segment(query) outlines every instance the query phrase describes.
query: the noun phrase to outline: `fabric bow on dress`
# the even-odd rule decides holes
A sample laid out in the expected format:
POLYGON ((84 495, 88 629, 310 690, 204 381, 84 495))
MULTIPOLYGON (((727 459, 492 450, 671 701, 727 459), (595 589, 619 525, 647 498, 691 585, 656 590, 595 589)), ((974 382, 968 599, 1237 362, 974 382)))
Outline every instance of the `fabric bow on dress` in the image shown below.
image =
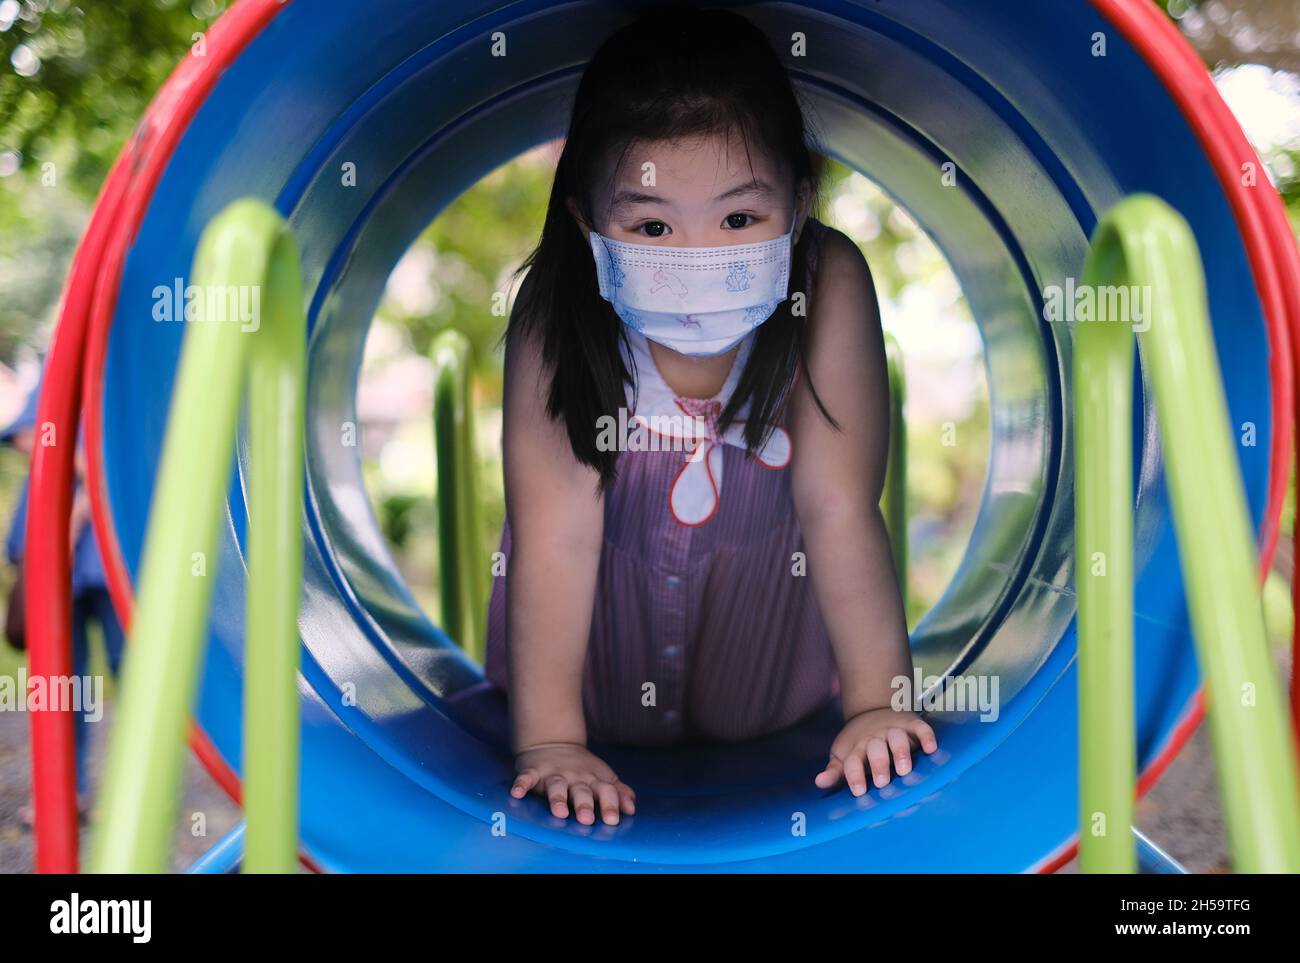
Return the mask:
MULTIPOLYGON (((684 463, 669 491, 669 509, 679 523, 694 527, 708 521, 716 512, 719 504, 723 477, 723 445, 731 445, 746 451, 744 434, 745 420, 736 420, 722 432, 718 432, 717 423, 723 403, 716 399, 693 399, 676 396, 665 390, 646 392, 630 420, 638 423, 649 432, 671 443, 662 447, 682 450, 684 463)), ((762 466, 776 470, 789 465, 792 448, 789 433, 781 427, 774 427, 754 457, 762 466)))

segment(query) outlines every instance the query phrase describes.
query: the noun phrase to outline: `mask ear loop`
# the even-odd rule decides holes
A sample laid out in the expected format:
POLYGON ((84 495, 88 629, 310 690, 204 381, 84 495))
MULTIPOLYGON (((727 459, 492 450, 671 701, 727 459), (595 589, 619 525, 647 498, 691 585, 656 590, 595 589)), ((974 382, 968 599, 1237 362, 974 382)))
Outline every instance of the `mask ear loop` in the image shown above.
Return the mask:
POLYGON ((792 221, 788 233, 790 238, 791 252, 797 244, 807 221, 807 217, 804 218, 801 225, 799 215, 799 194, 797 186, 793 196, 792 205, 792 221))

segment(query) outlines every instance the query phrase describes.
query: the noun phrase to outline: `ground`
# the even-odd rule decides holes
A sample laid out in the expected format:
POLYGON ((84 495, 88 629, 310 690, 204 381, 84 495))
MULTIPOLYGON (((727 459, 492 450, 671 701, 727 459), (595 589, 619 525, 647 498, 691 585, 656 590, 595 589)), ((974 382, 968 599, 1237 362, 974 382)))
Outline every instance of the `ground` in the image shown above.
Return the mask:
MULTIPOLYGON (((30 872, 33 867, 33 840, 31 830, 23 821, 21 810, 29 805, 30 781, 28 716, 24 713, 0 711, 0 791, 0 873, 30 872)), ((177 830, 174 837, 173 870, 182 871, 240 820, 240 811, 193 757, 187 754, 184 794, 177 830), (202 812, 205 817, 206 835, 198 838, 192 834, 193 814, 202 812)), ((98 724, 95 729, 96 746, 91 762, 92 787, 97 783, 108 726, 98 724)), ((89 841, 89 828, 83 825, 82 840, 83 853, 89 841)), ((103 721, 110 722, 113 709, 109 705, 103 721)))

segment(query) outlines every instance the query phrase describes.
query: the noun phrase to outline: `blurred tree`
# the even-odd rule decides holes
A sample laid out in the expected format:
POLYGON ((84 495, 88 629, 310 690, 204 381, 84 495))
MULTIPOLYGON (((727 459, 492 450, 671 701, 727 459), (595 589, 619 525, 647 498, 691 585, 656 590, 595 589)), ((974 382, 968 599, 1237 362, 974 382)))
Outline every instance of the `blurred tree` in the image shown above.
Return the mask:
POLYGON ((469 337, 481 375, 491 376, 500 367, 492 360, 506 321, 505 311, 515 292, 508 290, 513 271, 520 265, 539 237, 554 170, 555 145, 544 145, 497 169, 470 188, 445 209, 425 231, 395 273, 397 283, 390 283, 388 295, 381 306, 380 315, 407 328, 414 351, 425 356, 435 335, 449 327, 469 337))
MULTIPOLYGON (((1295 75, 1300 72, 1300 5, 1290 0, 1158 0, 1221 83, 1224 73, 1243 65, 1257 65, 1279 72, 1273 80, 1280 87, 1290 86, 1295 97, 1295 75)), ((1268 166, 1272 180, 1282 195, 1295 224, 1300 218, 1300 152, 1293 143, 1263 144, 1256 142, 1255 146, 1268 166)), ((1248 134, 1253 134, 1249 116, 1240 116, 1248 134)), ((1233 108, 1240 110, 1241 103, 1232 103, 1233 108)))
POLYGON ((132 0, 75 4, 68 0, 0 0, 0 361, 11 363, 24 346, 43 347, 66 270, 93 200, 111 164, 155 93, 195 40, 226 6, 224 0, 132 0))
POLYGON ((175 0, 129 0, 125 2, 74 4, 69 0, 0 0, 0 56, 6 69, 0 70, 0 150, 9 155, 8 165, 39 172, 45 163, 56 164, 55 172, 72 190, 92 196, 151 98, 195 40, 225 7, 225 0, 196 0, 191 5, 175 0))
POLYGON ((1300 72, 1300 7, 1291 0, 1159 0, 1159 4, 1177 21, 1182 31, 1211 67, 1224 64, 1257 63, 1278 70, 1300 72))

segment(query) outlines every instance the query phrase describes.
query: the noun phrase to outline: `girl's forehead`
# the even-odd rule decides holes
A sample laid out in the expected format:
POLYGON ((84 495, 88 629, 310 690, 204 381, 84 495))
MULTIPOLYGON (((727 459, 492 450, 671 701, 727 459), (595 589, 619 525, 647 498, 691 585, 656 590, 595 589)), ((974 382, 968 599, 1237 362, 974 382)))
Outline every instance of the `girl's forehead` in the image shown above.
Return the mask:
POLYGON ((756 145, 747 146, 737 137, 705 136, 696 138, 632 142, 615 169, 616 157, 611 157, 605 180, 610 193, 625 192, 630 189, 685 203, 697 203, 720 199, 726 192, 748 185, 756 184, 770 191, 773 200, 780 200, 788 185, 783 166, 756 145))

